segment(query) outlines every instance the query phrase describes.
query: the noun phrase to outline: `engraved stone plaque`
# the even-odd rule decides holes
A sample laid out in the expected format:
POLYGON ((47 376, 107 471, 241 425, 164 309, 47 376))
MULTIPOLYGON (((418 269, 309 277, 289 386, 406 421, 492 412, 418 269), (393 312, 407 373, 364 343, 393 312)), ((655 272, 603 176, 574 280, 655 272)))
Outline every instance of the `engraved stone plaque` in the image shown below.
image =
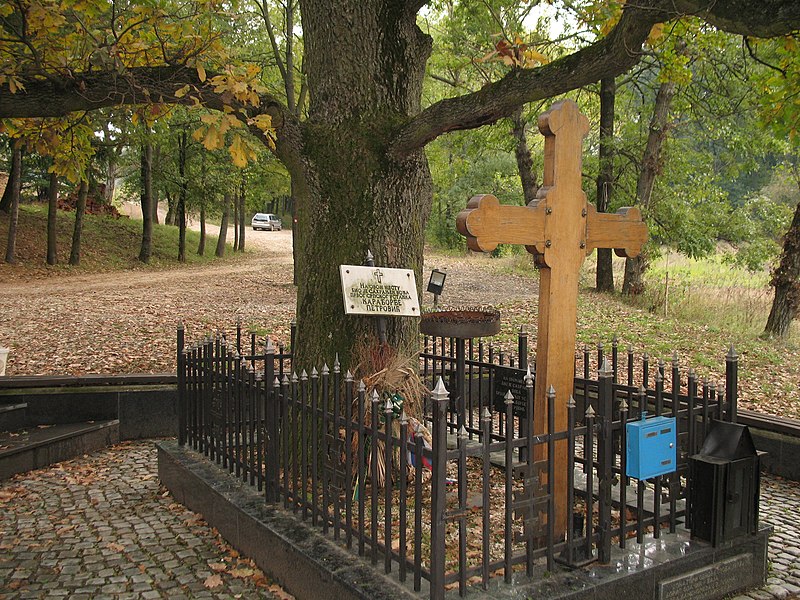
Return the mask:
POLYGON ((420 311, 414 272, 409 269, 402 269, 346 265, 340 265, 340 272, 344 303, 345 314, 385 315, 392 316, 420 316, 420 311))
POLYGON ((702 600, 722 597, 738 589, 743 581, 742 572, 752 573, 752 556, 748 554, 742 554, 684 574, 663 580, 658 584, 659 600, 702 600))

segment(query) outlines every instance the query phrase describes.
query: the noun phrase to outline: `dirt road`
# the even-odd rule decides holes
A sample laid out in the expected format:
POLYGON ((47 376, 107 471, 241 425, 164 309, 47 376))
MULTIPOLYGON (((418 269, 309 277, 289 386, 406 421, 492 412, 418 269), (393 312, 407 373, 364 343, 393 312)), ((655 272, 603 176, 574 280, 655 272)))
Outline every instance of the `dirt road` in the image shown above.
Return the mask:
MULTIPOLYGON (((278 341, 288 341, 289 324, 294 317, 296 291, 292 283, 292 233, 287 230, 276 232, 246 230, 246 255, 217 266, 189 266, 160 271, 140 271, 52 277, 20 283, 9 283, 0 287, 0 345, 11 347, 7 375, 76 375, 90 373, 142 373, 175 372, 175 326, 180 319, 187 325, 187 339, 196 340, 218 328, 232 333, 238 316, 244 324, 269 332, 278 341)), ((481 257, 435 257, 429 267, 447 268, 448 276, 442 301, 452 305, 499 304, 523 297, 534 298, 535 283, 519 274, 507 273, 497 276, 504 263, 481 257)), ((209 233, 216 235, 218 230, 209 224, 209 233)), ((425 292, 423 301, 428 304, 432 297, 425 292)), ((234 239, 231 228, 228 239, 234 239)))

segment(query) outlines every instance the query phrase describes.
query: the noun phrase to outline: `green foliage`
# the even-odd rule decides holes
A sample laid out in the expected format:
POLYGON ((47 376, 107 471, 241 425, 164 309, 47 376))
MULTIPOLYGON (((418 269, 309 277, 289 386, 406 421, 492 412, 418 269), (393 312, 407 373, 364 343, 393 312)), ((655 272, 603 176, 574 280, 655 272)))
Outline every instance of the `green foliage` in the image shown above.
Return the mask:
POLYGON ((523 196, 515 158, 513 152, 502 146, 510 143, 511 136, 507 134, 507 123, 475 132, 459 132, 439 139, 428 146, 427 151, 434 184, 433 208, 428 226, 428 238, 430 242, 445 248, 465 248, 464 238, 456 231, 456 215, 464 208, 471 197, 478 194, 490 193, 496 196, 505 204, 523 204, 523 196), (504 135, 504 139, 495 139, 499 134, 504 135))
MULTIPOLYGON (((74 221, 74 212, 57 211, 57 224, 59 263, 56 267, 46 267, 47 271, 56 273, 77 271, 91 273, 128 269, 138 270, 179 266, 175 251, 178 245, 178 228, 162 225, 153 225, 152 257, 148 265, 143 265, 137 258, 141 237, 141 221, 125 218, 117 218, 85 214, 84 219, 80 267, 75 267, 67 265, 74 221)), ((46 228, 47 206, 36 203, 23 205, 20 208, 17 248, 18 263, 22 265, 42 265, 41 234, 46 228)), ((210 252, 205 258, 189 252, 185 258, 189 264, 205 264, 216 260, 210 252)), ((0 244, 5 245, 8 226, 8 216, 0 212, 0 244)), ((195 247, 199 239, 199 232, 188 230, 187 245, 195 247)), ((215 237, 206 243, 213 244, 215 237)))

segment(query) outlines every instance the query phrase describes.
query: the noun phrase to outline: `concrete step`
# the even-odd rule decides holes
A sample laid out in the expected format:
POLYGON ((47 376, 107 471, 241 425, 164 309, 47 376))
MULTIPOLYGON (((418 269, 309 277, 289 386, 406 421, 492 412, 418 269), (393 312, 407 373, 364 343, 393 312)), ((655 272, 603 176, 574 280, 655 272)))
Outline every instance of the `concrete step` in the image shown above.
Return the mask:
POLYGON ((18 403, 16 404, 0 405, 0 432, 5 432, 23 429, 27 423, 27 403, 18 403))
POLYGON ((6 479, 15 474, 29 471, 74 458, 99 449, 119 443, 119 419, 66 424, 32 426, 25 429, 0 433, 0 480, 6 479))

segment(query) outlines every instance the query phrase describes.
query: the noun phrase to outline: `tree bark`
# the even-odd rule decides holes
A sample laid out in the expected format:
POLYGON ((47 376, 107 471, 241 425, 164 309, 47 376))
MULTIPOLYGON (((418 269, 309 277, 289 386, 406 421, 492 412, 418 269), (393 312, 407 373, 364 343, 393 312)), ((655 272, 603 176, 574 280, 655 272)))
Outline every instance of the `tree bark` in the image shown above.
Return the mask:
POLYGON ((515 155, 522 186, 525 204, 527 205, 535 200, 539 187, 536 175, 533 170, 533 160, 527 144, 526 127, 526 123, 523 117, 523 107, 521 106, 511 114, 512 128, 512 135, 515 139, 515 155))
POLYGON ((197 254, 203 256, 205 251, 206 237, 206 228, 205 205, 205 201, 201 200, 199 219, 200 223, 200 237, 198 245, 197 254))
MULTIPOLYGON (((613 149, 616 85, 615 77, 602 78, 600 85, 600 113, 599 136, 599 169, 596 184, 596 205, 598 212, 608 212, 613 189, 614 175, 614 153, 613 149)), ((612 257, 612 250, 608 248, 597 248, 596 287, 597 291, 606 292, 614 292, 614 279, 612 257)))
POLYGON ((176 202, 173 196, 167 191, 165 195, 167 203, 167 212, 165 216, 164 222, 166 225, 170 225, 174 226, 177 225, 177 219, 175 211, 175 204, 176 202))
POLYGON ((187 133, 185 129, 179 133, 179 168, 180 186, 176 212, 178 221, 179 235, 178 261, 182 263, 186 261, 186 206, 188 191, 188 181, 186 175, 187 147, 187 133))
POLYGON ((52 172, 49 179, 48 200, 47 231, 47 244, 46 261, 48 265, 57 265, 57 212, 58 190, 58 177, 56 173, 52 172))
POLYGON ((764 334, 783 338, 788 335, 791 323, 800 313, 800 201, 794 213, 793 219, 784 240, 782 255, 778 266, 773 273, 770 284, 775 290, 774 298, 765 328, 764 334))
POLYGON ((140 159, 141 169, 141 204, 143 224, 141 247, 140 253, 138 259, 144 263, 148 263, 152 253, 152 204, 153 200, 152 191, 152 144, 146 143, 142 146, 140 159))
POLYGON ((6 185, 2 198, 0 198, 0 211, 7 213, 9 213, 12 204, 13 192, 15 184, 15 173, 21 173, 21 162, 22 154, 21 150, 18 152, 12 149, 11 154, 11 161, 9 173, 9 178, 6 185))
MULTIPOLYGON (((641 207, 642 213, 646 218, 651 201, 653 188, 657 177, 661 170, 662 164, 661 154, 664 143, 668 136, 669 124, 669 112, 677 87, 675 83, 667 81, 661 84, 657 93, 652 117, 650 123, 648 136, 637 183, 636 196, 636 204, 641 207)), ((638 257, 626 259, 623 286, 622 290, 623 294, 634 295, 641 294, 644 290, 643 275, 648 265, 647 254, 644 250, 638 257)))
POLYGON ((239 210, 240 206, 238 190, 234 195, 233 200, 233 223, 234 237, 232 250, 234 253, 238 251, 239 241, 239 210))
MULTIPOLYGON (((159 217, 158 212, 160 196, 160 189, 156 186, 152 188, 151 216, 153 224, 159 224, 159 217)), ((159 165, 161 162, 161 150, 160 146, 154 146, 152 152, 153 152, 151 164, 159 165)))
POLYGON ((19 208, 21 188, 21 148, 15 147, 12 151, 12 171, 10 175, 9 182, 11 189, 11 196, 9 210, 10 214, 7 244, 5 258, 5 262, 12 264, 16 262, 15 252, 19 213, 19 208))
POLYGON ((239 234, 237 250, 244 253, 245 247, 246 215, 245 209, 246 201, 245 193, 246 191, 246 183, 244 175, 243 175, 241 180, 238 198, 239 204, 239 220, 238 224, 239 230, 239 234))
POLYGON ((69 264, 77 267, 80 263, 81 240, 85 209, 88 193, 88 181, 83 179, 80 186, 76 205, 75 218, 69 264))
POLYGON ((228 227, 230 207, 231 201, 230 194, 226 192, 223 197, 222 216, 219 234, 216 247, 215 256, 220 258, 224 256, 228 227))

